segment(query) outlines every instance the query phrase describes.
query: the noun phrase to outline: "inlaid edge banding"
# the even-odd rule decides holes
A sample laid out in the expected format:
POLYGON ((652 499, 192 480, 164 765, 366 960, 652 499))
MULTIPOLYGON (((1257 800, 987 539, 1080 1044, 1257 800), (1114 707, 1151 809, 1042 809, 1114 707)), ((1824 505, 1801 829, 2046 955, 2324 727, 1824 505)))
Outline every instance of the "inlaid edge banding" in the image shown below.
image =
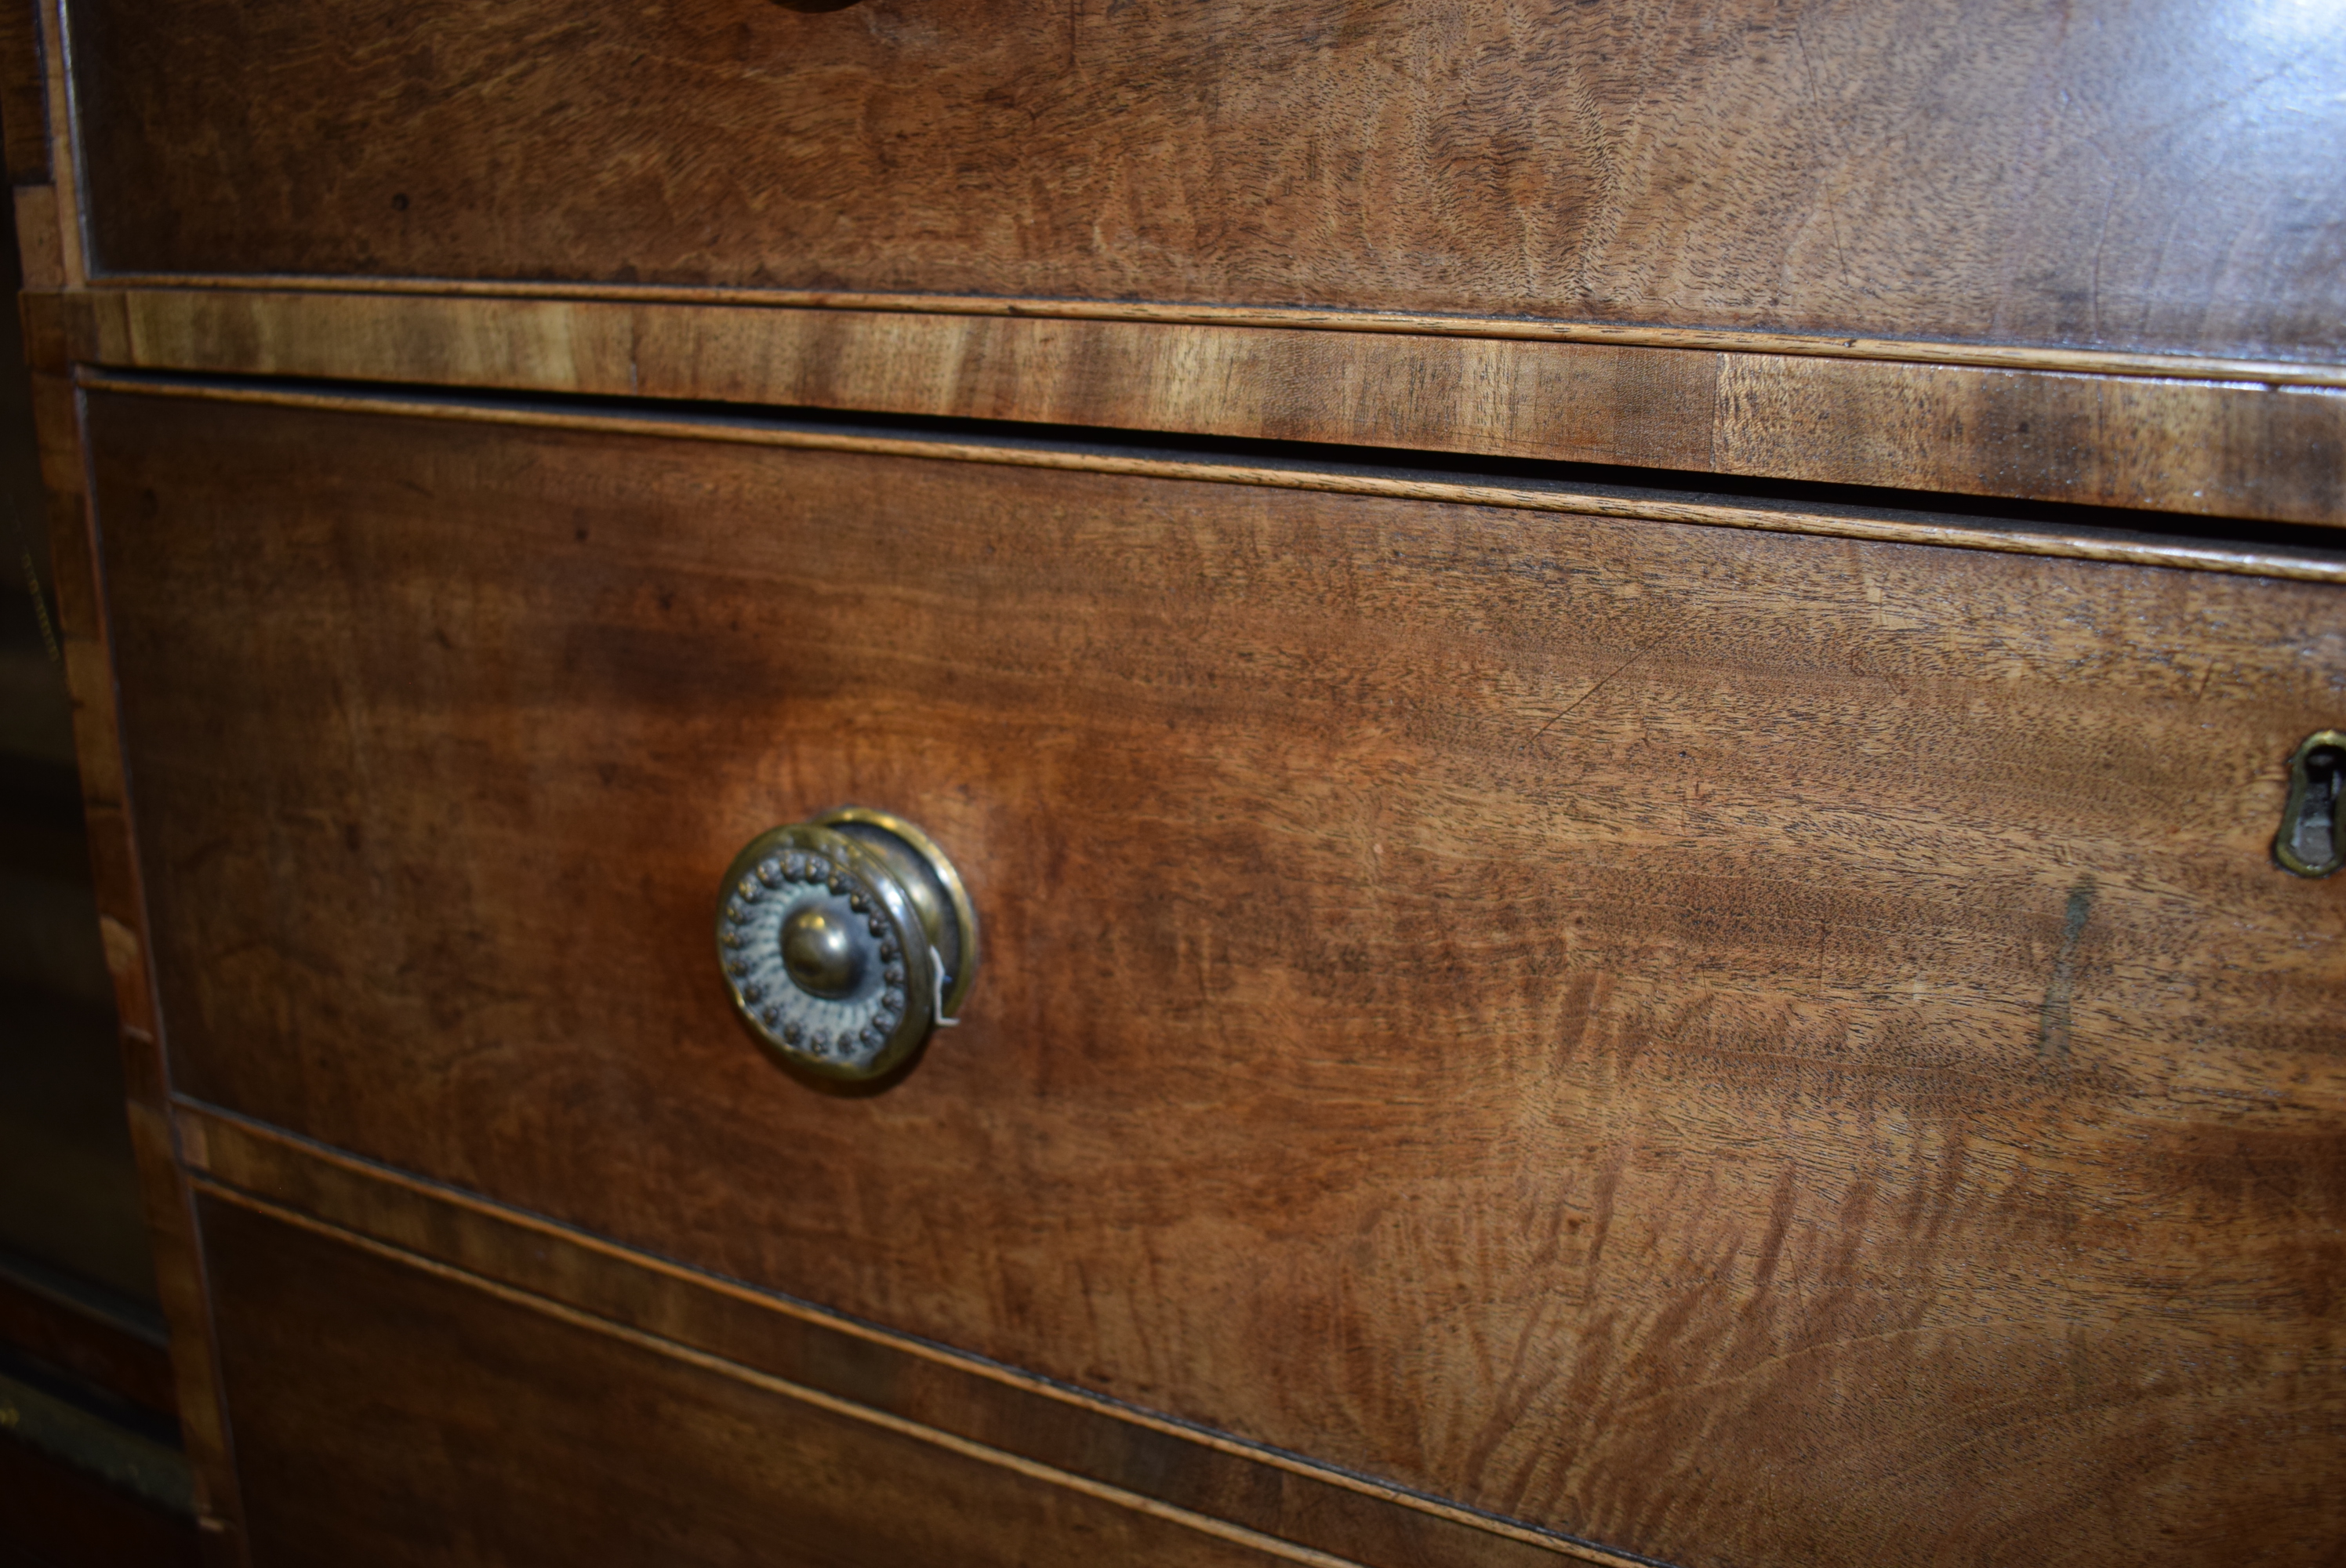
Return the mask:
POLYGON ((76 361, 110 370, 989 421, 1426 452, 1987 497, 2346 528, 2346 388, 2180 376, 2174 363, 2132 377, 2045 368, 1905 362, 1711 348, 1034 316, 349 291, 110 288, 27 293, 24 307, 32 360, 62 373, 76 361))
MULTIPOLYGON (((124 1086, 123 1113, 168 1343, 177 1418, 195 1483, 196 1525, 209 1561, 235 1565, 248 1559, 231 1423, 219 1398, 219 1370, 206 1266, 186 1172, 175 1145, 168 1063, 158 1007, 146 880, 137 845, 136 810, 128 793, 114 684, 112 613, 103 591, 85 393, 67 378, 36 372, 31 378, 31 411, 55 571, 57 626, 72 705, 75 750, 101 944, 112 988, 124 1086)), ((46 44, 54 92, 59 69, 56 47, 46 44)), ((44 27, 57 25, 53 7, 43 6, 44 27)), ((53 102, 52 134, 62 125, 53 102)))
POLYGON ((641 415, 505 407, 445 399, 317 392, 291 389, 153 381, 83 367, 76 379, 85 390, 135 395, 716 442, 1299 490, 1995 552, 2330 583, 2346 583, 2346 559, 2196 543, 2117 539, 1706 503, 1610 496, 1531 487, 1256 465, 1197 458, 1154 458, 936 439, 887 437, 705 421, 665 420, 641 415))
POLYGON ((745 288, 717 285, 650 285, 283 274, 100 272, 89 279, 92 287, 141 290, 220 290, 413 295, 631 303, 693 304, 1168 324, 1263 326, 1304 330, 1705 350, 1984 368, 2068 371, 2111 376, 2207 379, 2285 385, 2346 387, 2346 364, 1774 331, 1759 329, 1659 327, 1545 319, 1300 307, 745 288))
POLYGON ((1356 1563, 1036 1462, 878 1410, 568 1306, 304 1215, 299 1211, 199 1175, 191 1184, 202 1195, 577 1328, 587 1329, 683 1364, 1033 1479, 1315 1568, 1361 1568, 1356 1563))
POLYGON ((90 247, 84 209, 76 81, 73 60, 73 35, 66 0, 36 0, 47 103, 47 130, 50 140, 49 171, 55 199, 64 280, 68 287, 83 286, 89 276, 90 247))
POLYGON ((766 1312, 1076 1410, 1096 1420, 1144 1430, 1460 1528, 1485 1541, 1616 1568, 1668 1568, 1655 1560, 1509 1521, 1126 1405, 1037 1376, 688 1268, 541 1217, 400 1172, 185 1095, 174 1097, 181 1144, 195 1187, 201 1192, 469 1285, 502 1298, 781 1393, 1049 1481, 1130 1506, 1306 1563, 1349 1564, 1356 1562, 1053 1466, 777 1376, 724 1355, 668 1339, 359 1230, 294 1207, 301 1195, 240 1185, 218 1170, 240 1141, 263 1145, 268 1156, 321 1168, 415 1204, 457 1214, 590 1256, 599 1261, 766 1312))

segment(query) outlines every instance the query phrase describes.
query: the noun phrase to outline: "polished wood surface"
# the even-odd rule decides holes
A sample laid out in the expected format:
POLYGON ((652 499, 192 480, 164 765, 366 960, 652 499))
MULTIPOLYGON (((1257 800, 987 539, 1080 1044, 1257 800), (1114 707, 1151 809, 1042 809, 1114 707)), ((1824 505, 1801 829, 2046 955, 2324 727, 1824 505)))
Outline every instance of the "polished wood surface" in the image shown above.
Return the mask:
POLYGON ((2346 349, 2346 229, 2330 197, 2346 178, 2346 37, 2322 5, 2234 0, 2100 0, 2061 7, 1932 0, 1806 5, 1444 6, 1427 0, 1209 6, 997 4, 944 11, 888 0, 819 15, 740 0, 586 10, 545 0, 356 0, 327 10, 290 0, 207 0, 161 12, 129 0, 75 6, 91 228, 101 269, 787 285, 956 293, 1310 304, 2334 360, 2346 349))
POLYGON ((83 458, 80 396, 66 378, 36 372, 32 395, 56 589, 59 639, 74 714, 74 733, 100 933, 120 1025, 128 1126, 147 1221, 158 1303, 168 1329, 174 1409, 194 1479, 200 1546, 212 1568, 232 1568, 243 1561, 239 1486, 219 1402, 210 1332, 210 1309, 189 1192, 169 1119, 169 1089, 145 936, 147 915, 127 795, 106 605, 100 589, 83 458))
POLYGON ((2290 748, 2338 713, 2346 654, 2331 588, 2188 572, 1267 488, 93 393, 87 399, 128 745, 178 1084, 219 1105, 731 1277, 1466 1505, 1681 1563, 2321 1561, 2345 1523, 2334 1487, 2346 1396, 2331 1274, 2342 1169, 2337 998, 2346 884, 2290 879, 2269 860, 2290 748), (832 1100, 773 1070, 733 1026, 705 950, 713 878, 750 833, 842 799, 884 803, 933 829, 974 883, 990 950, 968 1020, 889 1095, 832 1100))
POLYGON ((83 388, 152 397, 622 434, 665 434, 702 441, 1031 467, 1419 500, 2133 564, 2314 582, 2346 583, 2346 556, 2320 535, 2283 542, 2203 537, 2062 522, 2025 522, 1899 507, 1710 495, 1602 482, 1571 470, 1507 477, 1392 463, 1341 463, 1272 450, 1116 445, 1053 435, 926 433, 743 411, 664 410, 522 401, 491 403, 452 399, 433 391, 320 387, 314 384, 128 374, 85 369, 76 379, 83 388))
POLYGON ((2271 385, 2346 386, 2346 363, 2214 354, 2169 354, 1926 339, 1834 336, 1749 329, 1688 328, 1519 317, 1486 317, 1337 308, 927 294, 831 289, 733 288, 704 286, 170 273, 109 273, 91 294, 205 291, 558 300, 833 311, 1246 327, 1770 353, 1923 364, 2250 382, 2271 385))
POLYGON ((266 1561, 772 1560, 777 1538, 830 1560, 1277 1557, 1424 1564, 1603 1553, 1541 1532, 1573 1531, 1687 1563, 2328 1561, 2341 1522, 2339 896, 2265 861, 2290 745, 2341 715, 2340 554, 2270 524, 2346 524, 2345 35, 2314 5, 1635 6, 915 7, 349 5, 42 0, 0 20, 0 133, 30 304, 101 895, 178 1386, 215 1568, 247 1545, 210 1330, 222 1321, 266 1561), (977 875, 992 953, 969 1024, 877 1100, 821 1101, 759 1064, 699 972, 709 871, 748 830, 852 796, 913 811, 977 875), (1350 467, 898 433, 819 440, 784 417, 468 403, 445 387, 949 415, 1386 448, 1350 467), (1792 502, 1464 471, 1523 457, 1915 492, 1792 502), (873 1524, 762 1467, 781 1448, 829 1476, 913 1460, 873 1524), (2089 516, 1954 516, 1927 492, 2152 510, 2139 535, 2089 516), (134 372, 338 378, 328 387, 139 385, 134 372), (112 579, 101 603, 80 492, 95 463, 112 579), (179 1155, 213 1198, 217 1303, 179 1155))
POLYGON ((126 290, 36 297, 30 309, 31 351, 42 364, 366 381, 987 419, 1433 451, 2039 500, 2302 524, 2346 525, 2346 389, 1621 344, 1184 323, 577 300, 188 290, 126 290))
POLYGON ((1424 1568, 1551 1568, 1560 1557, 1619 1566, 1634 1560, 1551 1533, 1535 1532, 1148 1412, 653 1257, 449 1187, 432 1184, 190 1101, 178 1111, 183 1148, 205 1191, 267 1211, 310 1216, 344 1234, 455 1268, 484 1283, 662 1340, 1053 1472, 1073 1484, 1090 1483, 1346 1560, 1424 1568))
POLYGON ((1239 1568, 1285 1563, 1343 1568, 1339 1560, 1117 1501, 841 1410, 753 1372, 348 1239, 323 1228, 213 1199, 201 1207, 222 1321, 222 1359, 245 1471, 252 1479, 251 1562, 259 1568, 319 1563, 562 1565, 586 1563, 897 1565, 916 1563, 1086 1567, 1103 1562, 1239 1568))

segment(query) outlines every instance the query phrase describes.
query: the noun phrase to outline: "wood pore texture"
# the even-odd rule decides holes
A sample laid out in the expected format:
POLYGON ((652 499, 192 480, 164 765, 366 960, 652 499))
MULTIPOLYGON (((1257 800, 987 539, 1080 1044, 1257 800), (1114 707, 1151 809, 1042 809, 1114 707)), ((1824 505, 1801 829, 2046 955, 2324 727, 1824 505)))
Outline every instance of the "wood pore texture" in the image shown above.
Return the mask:
POLYGON ((939 7, 884 0, 817 15, 748 0, 585 8, 537 0, 201 1, 160 10, 131 0, 89 0, 72 8, 96 264, 100 270, 642 281, 1356 307, 2320 360, 2346 351, 2346 225, 2333 198, 2346 178, 2346 33, 2320 4, 2100 0, 2073 5, 1920 0, 1684 6, 1261 0, 1215 6, 1100 0, 939 7))
MULTIPOLYGON (((230 1110, 745 1281, 1481 1509, 1690 1565, 2330 1561, 2346 1523, 2341 1266, 2346 882, 2291 879, 2268 855, 2296 742, 2346 719, 2346 633, 2332 588, 2204 574, 1389 499, 88 392, 87 418, 122 719, 175 1085, 230 1110), (768 1064, 730 1018, 710 948, 715 879, 754 832, 845 800, 902 810, 948 846, 976 892, 987 953, 965 1023, 885 1095, 826 1097, 768 1064)), ((600 1350, 537 1354, 497 1326, 398 1328, 423 1288, 214 1221, 230 1398, 251 1496, 298 1534, 329 1423, 272 1356, 421 1410, 474 1367, 540 1366, 462 1410, 597 1420, 563 1391, 600 1350), (350 1312, 382 1359, 364 1371, 313 1328, 350 1312)), ((709 1410, 746 1396, 697 1383, 656 1396, 709 1410)))

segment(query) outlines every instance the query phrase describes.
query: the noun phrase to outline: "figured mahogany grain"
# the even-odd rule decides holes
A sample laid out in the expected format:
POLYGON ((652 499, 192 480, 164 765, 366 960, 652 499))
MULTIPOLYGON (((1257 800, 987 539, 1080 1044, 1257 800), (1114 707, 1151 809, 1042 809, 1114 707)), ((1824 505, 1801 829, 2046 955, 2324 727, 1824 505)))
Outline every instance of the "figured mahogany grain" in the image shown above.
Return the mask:
POLYGON ((557 300, 141 289, 36 297, 31 343, 45 363, 439 385, 984 419, 1412 449, 1979 494, 2346 526, 2346 388, 1682 348, 1226 325, 557 300))
POLYGON ((2346 882, 2295 880, 2270 861, 2290 748, 2346 715, 2346 621, 2336 588, 2187 572, 1242 486, 155 399, 87 394, 115 653, 175 1081, 219 1105, 730 1277, 1464 1503, 1683 1563, 2324 1562, 2345 1526, 2346 1369, 2340 1362, 2346 882), (946 844, 975 890, 989 955, 963 1025, 890 1094, 820 1096, 770 1067, 733 1023, 708 948, 713 883, 738 844, 769 825, 850 799, 906 812, 946 844))
POLYGON ((219 1312, 224 1374, 250 1490, 252 1560, 258 1568, 311 1563, 561 1565, 584 1563, 897 1565, 927 1563, 1085 1567, 1107 1561, 1231 1568, 1275 1563, 1280 1557, 1025 1475, 528 1308, 214 1199, 200 1205, 219 1312))
POLYGON ((1423 1568, 1556 1568, 1559 1555, 1620 1567, 1632 1560, 1584 1543, 1529 1531, 1106 1400, 1067 1387, 706 1274, 185 1101, 177 1118, 189 1161, 209 1191, 229 1200, 314 1219, 357 1238, 465 1271, 469 1276, 953 1437, 1211 1520, 1349 1561, 1423 1568))
POLYGON ((1407 499, 2135 564, 2334 584, 2346 583, 2346 554, 2309 544, 2200 537, 1891 507, 1821 504, 1790 498, 1707 494, 1567 477, 1511 476, 1427 466, 1297 460, 1277 453, 1103 443, 1056 433, 1042 439, 844 423, 760 411, 651 410, 626 404, 454 400, 436 392, 120 373, 83 367, 76 384, 94 391, 275 407, 625 434, 668 434, 688 439, 906 458, 994 463, 1407 499))
POLYGON ((713 283, 1343 306, 2322 359, 2346 351, 2346 34, 2320 4, 2137 0, 1670 5, 1259 0, 1215 6, 1024 0, 944 8, 888 0, 821 15, 740 0, 584 8, 540 0, 361 0, 327 10, 289 0, 201 0, 159 12, 129 0, 74 6, 92 233, 102 269, 713 283))

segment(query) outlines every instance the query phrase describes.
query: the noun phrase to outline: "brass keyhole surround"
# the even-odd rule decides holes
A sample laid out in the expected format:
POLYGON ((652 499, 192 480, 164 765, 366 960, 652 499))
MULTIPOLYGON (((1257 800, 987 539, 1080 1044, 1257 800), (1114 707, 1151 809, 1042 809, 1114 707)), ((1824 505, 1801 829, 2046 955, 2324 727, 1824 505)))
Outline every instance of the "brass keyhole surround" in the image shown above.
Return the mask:
POLYGON ((2273 845, 2274 859, 2286 870, 2300 877, 2326 877, 2346 864, 2346 824, 2341 823, 2341 791, 2346 791, 2346 731, 2327 728, 2306 738, 2291 759, 2290 786, 2281 825, 2273 845))

